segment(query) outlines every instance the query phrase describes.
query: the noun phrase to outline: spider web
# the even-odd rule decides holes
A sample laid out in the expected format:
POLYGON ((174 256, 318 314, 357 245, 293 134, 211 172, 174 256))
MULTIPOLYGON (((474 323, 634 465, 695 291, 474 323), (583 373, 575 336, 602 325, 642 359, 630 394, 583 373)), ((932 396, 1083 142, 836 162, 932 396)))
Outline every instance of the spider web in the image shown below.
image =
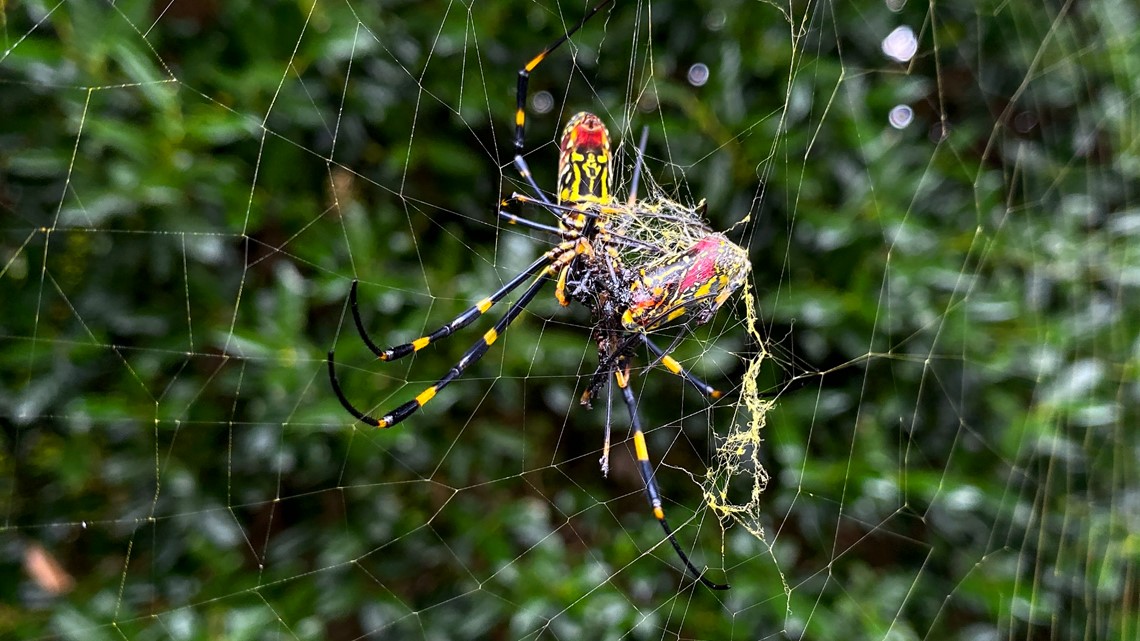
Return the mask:
POLYGON ((649 128, 642 193, 693 205, 705 198, 710 224, 750 251, 752 278, 708 324, 655 333, 685 367, 727 393, 711 403, 641 353, 632 380, 667 515, 693 562, 733 590, 713 593, 686 576, 646 505, 620 398, 577 404, 598 363, 585 310, 560 307, 547 289, 479 362, 400 427, 380 432, 350 420, 329 389, 324 353, 334 345, 345 393, 364 409, 384 411, 415 396, 448 370, 493 319, 394 363, 376 363, 355 334, 344 298, 358 277, 364 319, 378 343, 403 343, 434 329, 505 283, 550 246, 552 238, 496 219, 496 203, 526 185, 511 168, 515 72, 585 13, 585 1, 391 3, 333 0, 263 3, 92 1, 0 3, 0 398, 3 573, 0 636, 20 638, 191 638, 1124 639, 1139 635, 1137 374, 1138 182, 1139 12, 1127 2, 857 3, 615 1, 532 74, 526 157, 544 189, 554 185, 559 129, 578 110, 599 113, 618 144, 618 194, 628 193, 641 128, 649 128), (607 424, 614 442, 608 475, 598 465, 607 424))

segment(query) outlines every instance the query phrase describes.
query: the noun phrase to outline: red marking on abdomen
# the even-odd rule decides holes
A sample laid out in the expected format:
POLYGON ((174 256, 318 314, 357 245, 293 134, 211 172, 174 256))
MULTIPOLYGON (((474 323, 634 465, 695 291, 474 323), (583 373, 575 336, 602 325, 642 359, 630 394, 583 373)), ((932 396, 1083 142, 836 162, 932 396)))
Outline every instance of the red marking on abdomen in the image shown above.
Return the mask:
POLYGON ((575 147, 582 148, 601 149, 604 145, 605 131, 601 129, 591 129, 581 125, 576 129, 577 135, 575 147))
POLYGON ((585 112, 578 121, 568 128, 561 142, 561 149, 564 151, 572 147, 576 149, 587 149, 600 150, 608 145, 608 134, 605 127, 597 116, 585 112))

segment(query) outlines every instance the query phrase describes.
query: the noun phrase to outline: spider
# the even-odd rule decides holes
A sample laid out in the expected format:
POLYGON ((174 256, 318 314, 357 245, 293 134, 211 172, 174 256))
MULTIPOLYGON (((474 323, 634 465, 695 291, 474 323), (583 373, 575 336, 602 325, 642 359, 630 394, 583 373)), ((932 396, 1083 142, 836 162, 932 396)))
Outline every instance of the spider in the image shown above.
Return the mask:
MULTIPOLYGON (((745 250, 704 223, 705 201, 691 208, 662 198, 636 200, 646 136, 643 132, 627 201, 619 202, 613 195, 613 162, 608 131, 599 117, 586 111, 572 116, 561 133, 557 196, 552 202, 535 181, 524 158, 525 108, 530 73, 612 0, 601 0, 573 27, 528 62, 518 73, 514 165, 536 197, 516 193, 502 202, 498 215, 509 222, 554 234, 561 240, 498 290, 436 330, 409 343, 381 349, 368 335, 358 309, 358 281, 353 280, 348 297, 353 319, 363 342, 382 362, 401 359, 468 326, 525 283, 530 284, 491 329, 441 378, 414 398, 377 418, 357 409, 343 394, 335 372, 334 350, 327 353, 331 387, 344 408, 359 421, 378 428, 390 428, 414 414, 481 357, 551 280, 555 281, 555 297, 563 307, 574 301, 587 307, 593 319, 592 337, 598 347, 598 365, 580 401, 587 406, 612 375, 629 414, 637 461, 651 510, 686 569, 709 589, 724 590, 730 586, 712 582, 689 560, 666 519, 630 381, 631 360, 642 345, 668 370, 681 377, 707 397, 717 399, 721 393, 689 372, 649 337, 649 332, 670 324, 698 325, 708 321, 745 279, 751 268, 745 250), (507 211, 521 205, 547 210, 557 218, 557 227, 536 222, 507 211)), ((601 464, 607 472, 610 438, 608 421, 601 464)))

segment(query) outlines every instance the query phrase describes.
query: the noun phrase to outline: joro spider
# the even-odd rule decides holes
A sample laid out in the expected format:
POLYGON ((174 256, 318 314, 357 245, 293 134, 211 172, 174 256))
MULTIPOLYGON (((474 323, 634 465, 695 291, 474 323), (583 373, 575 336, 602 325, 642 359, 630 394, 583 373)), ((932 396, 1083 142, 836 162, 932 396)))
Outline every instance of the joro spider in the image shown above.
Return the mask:
MULTIPOLYGON (((530 73, 612 0, 601 0, 573 27, 528 62, 518 73, 514 165, 536 197, 514 194, 503 202, 498 215, 509 222, 555 234, 561 241, 499 289, 436 330, 409 343, 381 349, 368 335, 358 310, 358 281, 354 280, 348 297, 354 321, 363 342, 382 362, 401 359, 468 326, 526 282, 530 284, 491 329, 484 334, 441 379, 408 402, 377 418, 358 410, 343 394, 335 372, 334 349, 327 354, 331 387, 344 408, 359 421, 378 428, 390 428, 412 415, 480 358, 521 313, 549 280, 555 280, 555 297, 564 307, 574 300, 590 310, 594 325, 592 335, 598 346, 598 366, 580 401, 587 406, 612 374, 628 410, 639 469, 653 514, 685 567, 708 589, 723 590, 730 586, 712 582, 699 571, 684 552, 664 514, 630 380, 631 359, 642 345, 663 365, 712 400, 722 394, 687 371, 647 334, 673 322, 694 326, 707 322, 745 279, 751 267, 745 250, 703 222, 704 200, 692 208, 664 199, 636 200, 645 141, 643 134, 627 202, 618 202, 612 193, 613 162, 608 131, 597 115, 584 112, 572 116, 562 132, 556 201, 550 201, 535 181, 524 158, 525 108, 530 73), (506 210, 523 204, 547 210, 558 219, 557 227, 528 220, 506 210)), ((603 471, 608 471, 610 436, 607 424, 602 460, 603 471)))

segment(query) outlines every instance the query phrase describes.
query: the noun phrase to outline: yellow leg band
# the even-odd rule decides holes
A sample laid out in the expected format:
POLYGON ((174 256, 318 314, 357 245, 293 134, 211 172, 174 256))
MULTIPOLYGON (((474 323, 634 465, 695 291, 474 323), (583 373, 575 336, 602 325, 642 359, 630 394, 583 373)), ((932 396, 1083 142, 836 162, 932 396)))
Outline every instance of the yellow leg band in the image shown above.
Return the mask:
POLYGON ((418 404, 422 407, 436 395, 437 389, 434 385, 426 389, 419 395, 415 399, 418 404))
POLYGON ((623 371, 615 371, 615 377, 620 388, 624 388, 628 386, 628 378, 627 374, 623 371))
POLYGON ((634 443, 637 456, 640 461, 648 461, 648 452, 643 433, 637 432, 634 435, 634 443))
POLYGON ((525 68, 527 72, 533 71, 534 68, 544 59, 548 52, 544 52, 538 55, 527 64, 525 68))

